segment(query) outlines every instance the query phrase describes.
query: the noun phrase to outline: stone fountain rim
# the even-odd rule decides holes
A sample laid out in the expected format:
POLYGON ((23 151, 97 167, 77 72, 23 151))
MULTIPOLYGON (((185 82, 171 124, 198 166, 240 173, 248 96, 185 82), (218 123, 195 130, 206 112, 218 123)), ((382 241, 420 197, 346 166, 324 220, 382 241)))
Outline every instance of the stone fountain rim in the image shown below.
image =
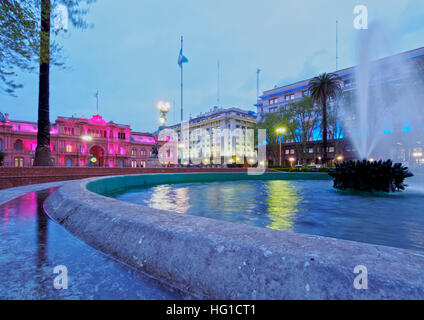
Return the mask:
MULTIPOLYGON (((175 177, 175 174, 145 174, 94 178, 68 182, 46 199, 45 207, 50 216, 76 236, 90 245, 142 271, 200 297, 218 299, 424 299, 424 255, 414 251, 331 238, 273 230, 160 210, 112 199, 88 190, 87 186, 96 182, 109 183, 130 180, 175 177), (354 289, 353 282, 357 275, 353 271, 357 265, 365 265, 368 270, 368 290, 354 289)), ((272 173, 282 179, 291 179, 295 177, 292 173, 272 173)), ((184 173, 179 175, 195 177, 206 173, 184 173)), ((236 173, 241 177, 244 173, 236 173)), ((213 175, 222 173, 207 173, 213 175)), ((301 173, 304 180, 305 174, 301 173)))

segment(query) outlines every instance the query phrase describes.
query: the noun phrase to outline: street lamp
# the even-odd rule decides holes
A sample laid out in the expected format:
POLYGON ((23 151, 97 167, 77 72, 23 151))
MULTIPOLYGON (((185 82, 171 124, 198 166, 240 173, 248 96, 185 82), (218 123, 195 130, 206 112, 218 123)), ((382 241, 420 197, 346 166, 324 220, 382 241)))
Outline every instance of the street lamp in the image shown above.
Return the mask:
POLYGON ((85 135, 81 137, 81 139, 87 142, 92 141, 93 138, 92 137, 88 135, 85 135))
POLYGON ((159 111, 161 115, 160 119, 159 117, 159 122, 163 125, 163 129, 165 129, 166 118, 166 114, 167 114, 171 106, 169 102, 165 101, 158 101, 157 105, 156 106, 159 111))
POLYGON ((283 135, 286 131, 286 128, 280 127, 276 129, 276 133, 280 135, 279 144, 280 149, 279 156, 279 166, 282 167, 282 143, 281 143, 283 135))
POLYGON ((342 155, 338 155, 340 156, 336 156, 338 157, 336 158, 338 162, 339 162, 343 161, 344 157, 342 155))

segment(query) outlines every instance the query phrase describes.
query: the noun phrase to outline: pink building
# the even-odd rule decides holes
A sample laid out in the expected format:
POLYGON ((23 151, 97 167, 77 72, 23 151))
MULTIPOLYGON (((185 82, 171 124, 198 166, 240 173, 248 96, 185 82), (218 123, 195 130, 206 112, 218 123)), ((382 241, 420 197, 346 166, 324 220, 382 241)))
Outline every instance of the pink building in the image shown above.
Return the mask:
MULTIPOLYGON (((51 141, 52 161, 54 166, 83 167, 146 167, 147 159, 150 155, 152 147, 158 139, 149 133, 136 132, 132 131, 129 125, 120 125, 111 121, 107 122, 99 115, 94 115, 91 119, 68 117, 58 117, 55 123, 51 124, 51 141)), ((7 154, 3 161, 3 166, 16 167, 27 167, 32 166, 37 144, 37 123, 33 122, 10 120, 7 113, 3 116, 0 112, 0 151, 7 154)))

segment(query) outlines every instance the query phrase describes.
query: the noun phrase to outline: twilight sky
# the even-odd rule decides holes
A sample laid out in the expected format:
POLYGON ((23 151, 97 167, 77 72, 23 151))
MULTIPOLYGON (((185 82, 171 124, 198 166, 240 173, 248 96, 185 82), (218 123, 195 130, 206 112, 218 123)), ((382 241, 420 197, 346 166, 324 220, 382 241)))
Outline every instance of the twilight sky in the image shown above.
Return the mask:
MULTIPOLYGON (((97 0, 87 17, 87 21, 94 24, 94 28, 83 31, 70 29, 67 35, 59 38, 65 49, 67 69, 52 68, 51 77, 51 122, 59 115, 89 117, 96 112, 94 92, 100 90, 100 113, 107 121, 112 120, 118 123, 129 124, 136 131, 154 131, 158 126, 158 113, 155 107, 156 101, 162 99, 170 101, 172 105, 168 118, 169 125, 180 121, 180 70, 176 62, 180 47, 180 35, 184 36, 184 54, 190 61, 184 65, 184 104, 186 121, 190 113, 194 116, 217 105, 217 61, 220 60, 220 106, 225 107, 237 106, 249 110, 255 110, 256 94, 256 68, 261 68, 261 91, 273 88, 277 84, 286 84, 314 76, 321 72, 335 70, 335 20, 339 19, 339 68, 345 68, 356 64, 356 48, 360 31, 353 29, 354 6, 360 4, 367 5, 370 25, 378 20, 391 39, 387 46, 392 54, 424 46, 424 0, 203 0, 97 0)), ((0 111, 9 113, 11 119, 37 121, 38 74, 22 74, 19 79, 25 87, 17 92, 17 99, 0 93, 0 111)))

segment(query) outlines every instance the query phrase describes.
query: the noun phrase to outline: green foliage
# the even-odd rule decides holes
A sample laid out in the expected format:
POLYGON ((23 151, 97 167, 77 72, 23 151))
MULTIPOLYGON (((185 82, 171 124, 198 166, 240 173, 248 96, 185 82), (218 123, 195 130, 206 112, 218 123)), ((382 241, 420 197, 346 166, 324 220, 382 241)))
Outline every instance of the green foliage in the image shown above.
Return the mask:
POLYGON ((365 160, 360 161, 349 161, 336 164, 336 168, 328 174, 334 178, 334 188, 341 189, 341 190, 350 189, 361 191, 375 192, 379 191, 388 192, 392 192, 406 189, 405 188, 404 179, 413 176, 407 167, 403 167, 401 163, 394 164, 391 160, 372 162, 365 160))
POLYGON ((322 126, 323 148, 323 160, 324 164, 327 160, 327 141, 328 135, 327 108, 327 104, 329 99, 336 100, 342 91, 341 88, 340 78, 335 74, 324 73, 310 80, 310 88, 311 96, 315 102, 321 103, 322 107, 322 126))
POLYGON ((30 71, 35 71, 37 66, 41 62, 49 63, 59 66, 64 66, 63 51, 58 39, 50 37, 50 33, 57 37, 63 30, 56 29, 53 22, 57 17, 54 9, 57 5, 61 5, 67 8, 69 22, 76 28, 85 28, 89 27, 84 18, 88 11, 89 5, 96 0, 2 0, 0 6, 0 90, 14 97, 16 89, 21 88, 22 84, 17 83, 16 78, 19 70, 30 71), (46 31, 41 28, 42 16, 41 11, 49 23, 49 27, 46 31))
POLYGON ((287 132, 285 135, 286 138, 297 142, 296 147, 298 156, 302 159, 305 165, 306 157, 305 149, 308 143, 312 140, 314 131, 319 127, 319 122, 321 113, 321 109, 308 95, 301 100, 290 105, 283 114, 283 122, 286 123, 287 132))
POLYGON ((322 104, 326 105, 329 99, 331 98, 335 100, 337 99, 341 92, 341 87, 340 80, 337 74, 333 74, 323 73, 318 76, 313 78, 310 82, 310 88, 311 96, 313 100, 322 104))
POLYGON ((38 34, 36 16, 36 12, 34 8, 23 1, 11 0, 2 0, 0 6, 0 90, 12 96, 16 89, 23 86, 16 82, 17 70, 24 70, 31 71, 34 69, 33 58, 38 52, 38 34))
MULTIPOLYGON (((262 120, 257 123, 256 129, 266 129, 267 154, 271 154, 274 161, 277 161, 279 150, 278 135, 275 130, 280 127, 284 127, 287 128, 288 124, 279 113, 267 113, 262 120)), ((254 135, 257 136, 257 130, 254 135)))
POLYGON ((7 155, 7 153, 0 151, 0 166, 4 165, 3 164, 3 161, 4 159, 7 155))

